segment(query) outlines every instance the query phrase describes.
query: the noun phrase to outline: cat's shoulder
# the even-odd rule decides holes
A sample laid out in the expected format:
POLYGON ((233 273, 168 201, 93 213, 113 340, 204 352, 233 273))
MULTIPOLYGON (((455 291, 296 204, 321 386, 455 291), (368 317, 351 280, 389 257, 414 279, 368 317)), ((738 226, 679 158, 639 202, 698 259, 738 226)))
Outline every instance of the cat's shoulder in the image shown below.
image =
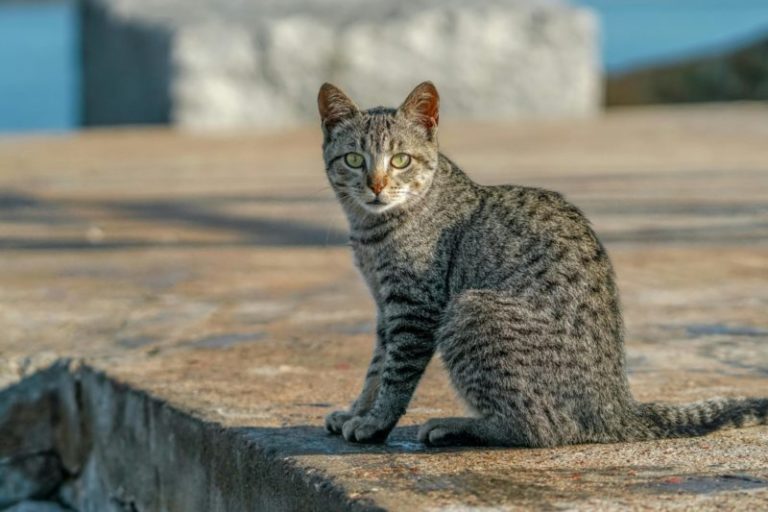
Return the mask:
POLYGON ((514 184, 488 185, 481 185, 475 182, 455 163, 444 155, 440 153, 440 163, 443 169, 450 173, 452 182, 466 185, 473 190, 477 197, 481 198, 483 203, 506 209, 511 209, 531 211, 547 211, 563 213, 570 217, 585 217, 580 209, 568 200, 562 193, 544 188, 514 184))
POLYGON ((562 193, 544 188, 518 185, 496 185, 484 187, 489 202, 496 207, 515 214, 519 218, 531 218, 546 219, 557 224, 571 224, 575 222, 579 224, 589 224, 589 220, 579 207, 570 202, 562 193))
POLYGON ((533 206, 560 207, 567 208, 574 207, 565 197, 562 193, 547 189, 523 185, 507 184, 501 185, 494 185, 483 187, 489 197, 499 201, 514 204, 533 206))

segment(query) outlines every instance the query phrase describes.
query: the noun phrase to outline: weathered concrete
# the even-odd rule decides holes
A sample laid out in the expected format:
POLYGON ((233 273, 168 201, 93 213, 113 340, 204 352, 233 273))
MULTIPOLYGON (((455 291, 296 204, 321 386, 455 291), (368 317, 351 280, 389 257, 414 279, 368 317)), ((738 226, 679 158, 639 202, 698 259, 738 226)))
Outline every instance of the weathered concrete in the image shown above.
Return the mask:
POLYGON ((253 126, 272 128, 317 120, 315 96, 321 83, 335 81, 364 105, 399 104, 414 85, 428 77, 440 86, 444 114, 481 119, 508 119, 512 117, 585 117, 599 111, 601 88, 596 21, 589 10, 574 8, 553 0, 431 0, 388 2, 369 0, 192 1, 186 0, 83 0, 82 18, 84 122, 89 125, 171 122, 192 129, 214 129, 253 126))
MULTIPOLYGON (((0 141, 0 333, 0 380, 8 387, 0 397, 0 418, 9 418, 8 409, 25 410, 26 424, 2 422, 0 458, 49 450, 60 457, 66 481, 56 494, 68 503, 132 503, 139 510, 223 510, 235 503, 288 507, 383 507, 396 510, 454 510, 464 507, 600 509, 761 509, 768 503, 768 430, 764 427, 727 431, 703 438, 619 445, 591 445, 542 450, 427 450, 415 442, 413 426, 432 416, 462 413, 437 363, 429 370, 401 427, 385 447, 352 446, 322 433, 322 415, 350 400, 360 383, 371 347, 373 308, 344 243, 344 222, 323 177, 317 131, 309 128, 282 133, 215 138, 156 131, 97 132, 67 137, 0 141), (75 357, 84 364, 41 372, 59 357, 75 357)), ((688 401, 715 395, 766 395, 768 380, 768 129, 765 105, 624 111, 590 123, 443 124, 443 148, 482 182, 518 182, 561 190, 592 217, 616 264, 627 320, 631 383, 637 398, 688 401)))

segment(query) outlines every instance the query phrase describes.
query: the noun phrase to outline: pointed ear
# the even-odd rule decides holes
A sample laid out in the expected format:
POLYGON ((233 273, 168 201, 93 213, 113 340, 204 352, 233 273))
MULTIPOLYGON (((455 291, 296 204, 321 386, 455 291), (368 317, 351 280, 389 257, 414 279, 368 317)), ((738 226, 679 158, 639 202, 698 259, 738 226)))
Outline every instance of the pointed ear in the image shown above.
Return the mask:
POLYGON ((319 90, 318 99, 318 107, 321 118, 322 126, 325 135, 328 136, 333 128, 341 121, 357 114, 360 110, 345 93, 335 86, 329 83, 324 83, 319 90))
POLYGON ((431 138, 436 131, 439 120, 439 95, 433 83, 427 81, 417 85, 399 108, 399 112, 415 121, 424 127, 431 138))

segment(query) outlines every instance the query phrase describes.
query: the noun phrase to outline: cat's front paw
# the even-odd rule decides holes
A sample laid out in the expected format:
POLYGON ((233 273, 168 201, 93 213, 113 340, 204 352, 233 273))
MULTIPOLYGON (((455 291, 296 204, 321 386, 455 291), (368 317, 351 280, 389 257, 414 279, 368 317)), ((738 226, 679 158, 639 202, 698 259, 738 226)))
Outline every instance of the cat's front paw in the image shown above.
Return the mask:
POLYGON ((355 416, 344 423, 342 430, 343 437, 349 442, 366 443, 383 443, 394 426, 394 424, 389 423, 372 416, 355 416))
POLYGON ((332 434, 338 435, 342 435, 342 428, 345 423, 355 416, 348 411, 333 411, 325 417, 325 427, 326 431, 332 434))

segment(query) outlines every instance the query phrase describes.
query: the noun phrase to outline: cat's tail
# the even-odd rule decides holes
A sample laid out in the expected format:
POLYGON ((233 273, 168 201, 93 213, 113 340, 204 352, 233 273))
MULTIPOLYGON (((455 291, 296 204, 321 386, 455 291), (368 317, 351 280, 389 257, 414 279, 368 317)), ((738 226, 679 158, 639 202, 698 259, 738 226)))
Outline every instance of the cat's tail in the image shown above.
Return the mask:
POLYGON ((680 405, 656 403, 639 403, 637 412, 647 429, 646 433, 653 439, 700 436, 727 427, 740 427, 754 425, 768 424, 768 398, 716 398, 697 402, 680 405))

